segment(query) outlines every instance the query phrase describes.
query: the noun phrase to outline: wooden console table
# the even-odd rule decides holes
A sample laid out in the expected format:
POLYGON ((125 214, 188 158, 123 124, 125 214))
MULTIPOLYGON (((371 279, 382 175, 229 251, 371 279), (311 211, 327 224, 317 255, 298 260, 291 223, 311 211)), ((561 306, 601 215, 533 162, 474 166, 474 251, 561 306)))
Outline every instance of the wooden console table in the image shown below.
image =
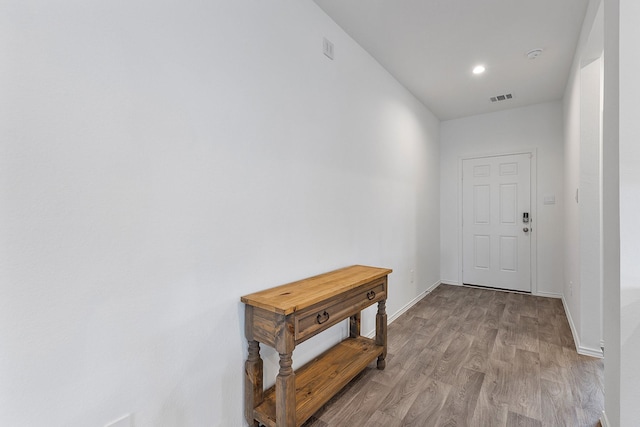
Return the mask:
POLYGON ((356 265, 241 297, 241 301, 245 304, 245 334, 248 341, 248 356, 245 366, 245 416, 250 426, 256 427, 262 424, 269 427, 299 427, 336 393, 377 357, 377 369, 384 369, 387 349, 387 318, 385 308, 387 293, 387 276, 393 270, 380 268, 356 265), (292 353, 296 345, 329 328, 346 318, 350 318, 350 336, 346 339, 294 372, 292 368, 292 353), (267 390, 263 391, 263 362, 260 356, 260 343, 274 347, 279 354, 279 372, 274 386, 267 390), (377 302, 376 335, 374 340, 360 336, 360 311, 377 302))

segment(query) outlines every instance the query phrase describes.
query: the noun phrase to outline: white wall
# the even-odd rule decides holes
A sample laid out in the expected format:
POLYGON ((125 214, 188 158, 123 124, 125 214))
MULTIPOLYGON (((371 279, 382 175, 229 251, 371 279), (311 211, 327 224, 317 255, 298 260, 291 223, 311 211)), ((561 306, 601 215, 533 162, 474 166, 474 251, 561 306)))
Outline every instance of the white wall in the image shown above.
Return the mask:
POLYGON ((640 4, 634 0, 606 0, 605 7, 604 132, 603 166, 604 186, 604 282, 605 380, 605 413, 608 426, 634 427, 640 417, 640 408, 638 404, 640 397, 640 318, 640 273, 638 244, 640 233, 636 218, 640 203, 640 148, 637 143, 640 136, 640 123, 637 116, 640 87, 637 82, 637 76, 640 71, 640 59, 637 54, 637 49, 640 32, 637 23, 640 18, 640 4))
MULTIPOLYGON (((603 2, 604 8, 604 76, 603 141, 603 311, 605 353, 604 376, 604 389, 605 407, 603 415, 603 426, 621 426, 621 385, 623 381, 621 367, 621 316, 620 245, 622 238, 620 231, 620 173, 619 114, 620 106, 619 69, 620 9, 618 0, 608 0, 603 2)), ((633 29, 626 27, 626 32, 633 29)))
POLYGON ((637 53, 640 36, 640 29, 637 24, 640 19, 640 5, 637 1, 620 0, 619 29, 619 163, 620 231, 620 337, 621 341, 620 372, 620 426, 636 426, 640 417, 640 365, 640 298, 640 227, 637 219, 640 208, 640 144, 640 123, 638 119, 638 101, 640 97, 640 86, 637 81, 640 70, 640 58, 637 53))
POLYGON ((565 259, 563 294, 566 304, 567 312, 574 334, 578 352, 601 357, 600 347, 602 339, 601 266, 601 131, 600 127, 601 107, 601 60, 603 45, 603 18, 600 1, 592 0, 587 11, 563 100, 565 121, 565 239, 564 243, 565 259), (576 190, 580 196, 576 200, 576 190))
POLYGON ((601 264, 602 260, 601 245, 601 180, 601 73, 602 61, 598 59, 582 67, 580 74, 581 85, 580 164, 579 204, 580 208, 580 282, 581 312, 586 315, 581 316, 580 327, 581 336, 580 345, 585 349, 601 353, 600 347, 602 339, 601 280, 601 264))
MULTIPOLYGON (((246 354, 241 295, 354 263, 391 267, 388 313, 393 314, 439 280, 439 121, 310 1, 281 1, 57 2, 3 1, 0 15, 0 281, 0 426, 100 426, 130 412, 136 426, 242 426, 242 362, 246 354), (329 61, 321 52, 323 35, 335 43, 335 61, 329 61), (411 284, 409 270, 416 269, 416 281, 411 284)), ((297 365, 344 336, 344 325, 297 348, 293 358, 297 365)), ((268 384, 276 373, 276 354, 264 348, 268 384)), ((373 314, 364 313, 364 333, 373 330, 373 314)))
POLYGON ((564 101, 564 145, 565 195, 564 257, 564 271, 562 292, 566 305, 567 314, 574 333, 574 337, 579 339, 579 328, 581 320, 580 299, 581 286, 580 265, 580 211, 576 193, 580 184, 580 79, 579 56, 574 62, 565 92, 564 101))
POLYGON ((537 217, 533 219, 533 227, 537 227, 537 280, 537 293, 559 295, 562 290, 561 278, 563 274, 562 254, 563 206, 563 152, 562 137, 563 114, 560 102, 553 102, 442 122, 441 127, 441 193, 440 204, 441 226, 441 267, 442 281, 446 283, 460 283, 459 270, 459 226, 458 222, 459 202, 459 158, 477 155, 510 153, 520 150, 537 149, 537 193, 531 196, 537 206, 537 217), (543 195, 555 195, 556 205, 543 205, 543 195))

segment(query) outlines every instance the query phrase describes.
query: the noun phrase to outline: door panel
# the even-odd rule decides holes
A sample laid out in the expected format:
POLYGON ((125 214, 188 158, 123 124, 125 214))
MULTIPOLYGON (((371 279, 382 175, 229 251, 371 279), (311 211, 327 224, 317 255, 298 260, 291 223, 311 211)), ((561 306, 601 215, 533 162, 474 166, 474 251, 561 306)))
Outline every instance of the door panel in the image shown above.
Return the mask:
POLYGON ((474 235, 474 241, 475 245, 474 252, 474 268, 478 269, 482 269, 486 270, 490 268, 490 236, 474 235))
POLYGON ((476 224, 490 224, 490 185, 475 185, 474 188, 474 216, 476 224))
POLYGON ((463 160, 463 283, 523 291, 531 291, 531 248, 530 235, 531 223, 523 223, 523 212, 530 213, 530 154, 520 154, 463 160))
POLYGON ((513 272, 517 271, 517 238, 512 236, 500 236, 500 271, 504 271, 513 272))
POLYGON ((499 202, 500 208, 500 223, 503 225, 516 225, 517 205, 517 184, 500 184, 500 198, 499 202))

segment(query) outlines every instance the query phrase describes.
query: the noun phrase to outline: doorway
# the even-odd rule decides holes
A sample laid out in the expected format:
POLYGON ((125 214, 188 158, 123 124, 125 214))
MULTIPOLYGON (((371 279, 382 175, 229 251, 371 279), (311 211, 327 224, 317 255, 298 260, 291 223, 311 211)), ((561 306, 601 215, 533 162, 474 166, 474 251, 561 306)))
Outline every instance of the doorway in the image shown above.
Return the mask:
POLYGON ((524 153, 465 159, 462 162, 462 283, 466 284, 526 292, 532 292, 531 262, 533 227, 534 229, 531 196, 531 167, 532 153, 524 153))

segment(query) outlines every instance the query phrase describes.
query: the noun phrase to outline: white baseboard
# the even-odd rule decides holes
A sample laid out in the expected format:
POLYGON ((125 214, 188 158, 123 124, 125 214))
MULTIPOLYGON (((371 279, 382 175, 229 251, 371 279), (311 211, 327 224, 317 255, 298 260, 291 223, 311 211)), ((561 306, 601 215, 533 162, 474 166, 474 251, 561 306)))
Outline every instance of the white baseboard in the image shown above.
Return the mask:
POLYGON ((445 280, 447 279, 439 281, 439 284, 451 285, 456 286, 461 286, 461 283, 456 280, 445 280))
POLYGON ((596 349, 583 346, 577 346, 577 352, 582 355, 598 358, 604 358, 604 355, 601 349, 596 349))
MULTIPOLYGON (((442 283, 439 281, 430 286, 428 289, 422 292, 417 296, 406 304, 399 310, 388 318, 387 324, 389 325, 421 300, 429 294, 438 287, 442 283)), ((374 330, 365 335, 368 338, 373 338, 375 335, 376 330, 374 330)))
POLYGON ((565 312, 566 316, 568 320, 574 341, 576 348, 577 353, 583 355, 599 358, 603 358, 604 356, 601 348, 594 348, 588 347, 581 345, 580 340, 577 334, 577 331, 565 298, 562 296, 561 298, 565 312))
POLYGON ((564 298, 562 294, 542 291, 538 291, 535 295, 537 296, 544 297, 560 299, 564 298))
POLYGON ((390 324, 407 311, 425 297, 429 294, 442 283, 439 281, 429 286, 425 291, 421 293, 402 307, 402 308, 392 315, 388 320, 388 324, 390 324))
POLYGON ((608 420, 608 419, 604 410, 603 409, 602 415, 600 419, 600 424, 601 422, 602 427, 612 427, 608 420))

